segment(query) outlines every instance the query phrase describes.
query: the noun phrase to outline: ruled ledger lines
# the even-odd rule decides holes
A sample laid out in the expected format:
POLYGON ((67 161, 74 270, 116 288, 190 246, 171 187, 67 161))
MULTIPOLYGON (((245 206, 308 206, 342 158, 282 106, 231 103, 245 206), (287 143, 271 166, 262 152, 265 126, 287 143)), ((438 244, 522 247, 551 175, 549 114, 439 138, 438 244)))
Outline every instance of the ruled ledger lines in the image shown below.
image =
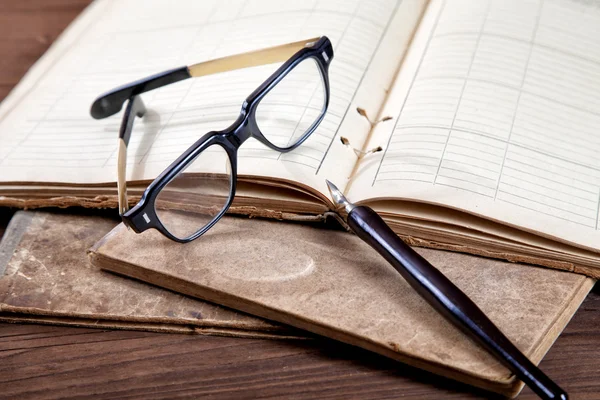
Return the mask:
MULTIPOLYGON (((304 144, 292 152, 282 155, 253 140, 248 141, 239 152, 241 158, 259 161, 265 159, 302 166, 313 175, 327 154, 329 147, 398 4, 398 0, 338 1, 332 0, 290 1, 274 15, 269 1, 221 1, 185 2, 186 8, 176 4, 169 5, 169 14, 157 19, 155 11, 165 7, 159 2, 136 8, 137 2, 105 0, 106 13, 110 14, 112 8, 119 8, 114 19, 107 17, 84 33, 86 46, 74 46, 50 73, 43 86, 36 88, 26 114, 3 129, 3 146, 0 150, 0 168, 76 168, 90 171, 116 167, 116 141, 122 113, 104 120, 93 120, 89 115, 89 107, 96 96, 117 86, 161 71, 196 62, 324 34, 330 38, 335 47, 335 58, 330 68, 331 97, 328 112, 319 127, 304 144), (123 20, 122 15, 136 15, 135 21, 123 20), (65 83, 72 88, 67 92, 65 83)), ((136 121, 129 146, 127 171, 136 179, 142 176, 146 164, 165 167, 196 140, 209 131, 225 129, 238 117, 243 100, 278 67, 268 65, 184 81, 141 95, 149 110, 143 118, 136 121)), ((308 119, 317 113, 311 103, 300 106, 308 119)))
POLYGON ((372 182, 374 186, 404 181, 416 181, 455 188, 475 196, 513 205, 597 229, 600 210, 600 142, 598 134, 600 123, 600 61, 590 49, 600 49, 600 37, 593 22, 600 18, 600 7, 568 0, 524 1, 513 2, 494 0, 467 4, 457 0, 449 0, 444 2, 403 105, 372 182), (579 28, 576 32, 568 26, 579 28))

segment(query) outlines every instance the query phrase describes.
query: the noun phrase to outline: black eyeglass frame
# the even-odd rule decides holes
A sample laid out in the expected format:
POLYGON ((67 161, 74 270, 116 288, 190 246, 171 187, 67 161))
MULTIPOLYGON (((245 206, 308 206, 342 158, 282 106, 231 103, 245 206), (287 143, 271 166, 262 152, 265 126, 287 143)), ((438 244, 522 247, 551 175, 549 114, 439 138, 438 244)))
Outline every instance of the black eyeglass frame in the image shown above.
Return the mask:
MULTIPOLYGON (((269 148, 284 153, 291 151, 301 145, 314 131, 322 121, 329 105, 330 89, 328 73, 329 65, 333 57, 333 47, 329 39, 324 36, 313 42, 308 44, 293 55, 278 68, 273 74, 248 96, 242 105, 239 117, 228 127, 220 131, 211 131, 200 138, 163 171, 145 190, 139 202, 132 208, 121 214, 122 221, 137 233, 150 229, 156 229, 171 240, 182 243, 186 243, 198 238, 211 228, 227 211, 231 205, 235 196, 237 179, 237 151, 248 138, 255 138, 269 148), (231 167, 230 180, 230 192, 223 208, 209 223, 193 234, 185 238, 179 238, 170 233, 161 222, 156 212, 155 203, 160 191, 191 163, 203 150, 214 145, 219 145, 225 150, 231 167), (314 60, 320 73, 324 89, 324 104, 320 114, 302 137, 288 147, 280 147, 273 144, 263 135, 256 121, 256 109, 262 98, 271 90, 291 71, 299 64, 310 58, 314 60)), ((125 101, 129 102, 124 115, 119 137, 125 146, 128 144, 135 116, 142 116, 146 109, 137 94, 182 80, 182 69, 186 69, 190 78, 188 66, 152 76, 118 88, 99 97, 92 106, 91 114, 95 119, 103 118, 114 114, 120 110, 125 101)))

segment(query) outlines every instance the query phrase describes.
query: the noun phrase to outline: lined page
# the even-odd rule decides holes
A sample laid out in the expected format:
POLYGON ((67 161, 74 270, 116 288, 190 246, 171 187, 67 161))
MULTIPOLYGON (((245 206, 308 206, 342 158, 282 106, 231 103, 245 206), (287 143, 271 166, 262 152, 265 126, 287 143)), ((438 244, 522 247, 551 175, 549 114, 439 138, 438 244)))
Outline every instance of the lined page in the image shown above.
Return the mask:
POLYGON ((600 30, 600 7, 597 3, 565 0, 502 1, 498 0, 478 1, 447 0, 432 2, 405 66, 395 85, 385 112, 396 117, 388 125, 380 124, 373 136, 372 147, 379 144, 385 147, 384 155, 372 155, 362 168, 351 193, 362 198, 407 197, 461 209, 592 248, 600 249, 599 217, 600 197, 600 30))
MULTIPOLYGON (((310 185, 327 157, 349 157, 346 162, 336 163, 345 167, 331 170, 332 178, 346 179, 354 162, 347 152, 331 155, 332 143, 400 2, 395 0, 376 1, 334 0, 290 1, 226 0, 164 2, 159 0, 145 1, 142 8, 137 0, 98 0, 92 7, 93 18, 84 18, 88 26, 78 29, 78 38, 66 38, 73 43, 59 54, 53 54, 53 65, 35 82, 27 82, 32 87, 16 101, 12 98, 10 113, 4 109, 0 129, 0 182, 23 181, 77 183, 115 182, 116 178, 117 134, 123 112, 101 121, 91 119, 88 109, 98 95, 117 86, 164 70, 224 56, 327 34, 334 45, 335 56, 330 68, 331 97, 328 112, 316 132, 298 149, 285 155, 276 152, 251 139, 239 150, 239 173, 291 179, 310 185)), ((227 128, 237 117, 244 99, 279 66, 273 64, 184 81, 141 95, 149 110, 143 119, 136 120, 128 152, 128 180, 153 179, 180 154, 206 132, 227 128)), ((364 124, 348 134, 365 138, 369 128, 364 124)), ((310 104, 301 104, 310 116, 310 104)), ((389 64, 388 69, 392 72, 397 66, 389 64)))

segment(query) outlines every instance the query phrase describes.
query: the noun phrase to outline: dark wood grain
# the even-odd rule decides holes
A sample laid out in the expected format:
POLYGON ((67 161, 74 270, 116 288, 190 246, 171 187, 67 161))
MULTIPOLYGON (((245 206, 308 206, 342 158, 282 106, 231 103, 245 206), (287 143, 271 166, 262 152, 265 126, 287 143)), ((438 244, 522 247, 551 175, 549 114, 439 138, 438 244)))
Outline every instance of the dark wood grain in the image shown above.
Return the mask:
MULTIPOLYGON (((205 396, 217 399, 278 397, 295 399, 330 398, 346 399, 350 398, 373 399, 393 398, 416 399, 430 398, 461 399, 486 398, 487 394, 430 374, 403 365, 363 350, 327 340, 279 341, 210 337, 38 326, 0 324, 0 385, 3 389, 0 398, 47 398, 91 396, 98 398, 196 398, 205 396)), ((600 294, 596 290, 589 297, 540 366, 570 393, 572 399, 599 399, 600 385, 597 378, 600 372, 600 363, 598 359, 600 294)), ((520 399, 536 399, 535 395, 526 388, 520 399)))
POLYGON ((44 53, 56 38, 64 29, 81 11, 91 0, 0 0, 0 100, 2 100, 27 71, 32 64, 44 53))
MULTIPOLYGON (((360 349, 327 340, 295 341, 273 341, 69 328, 38 325, 0 324, 0 398, 32 399, 89 397, 100 398, 190 398, 209 397, 213 399, 241 398, 342 399, 358 398, 365 399, 401 398, 406 399, 465 399, 488 398, 488 394, 400 364, 360 349)), ((27 70, 77 14, 88 4, 89 0, 0 0, 0 99, 4 98, 27 70)), ((595 289, 541 364, 542 369, 569 393, 572 399, 596 399, 600 398, 600 301, 600 290, 595 289)), ((0 233, 4 229, 12 211, 0 208, 0 233)), ((535 395, 526 388, 520 399, 536 399, 535 395)))

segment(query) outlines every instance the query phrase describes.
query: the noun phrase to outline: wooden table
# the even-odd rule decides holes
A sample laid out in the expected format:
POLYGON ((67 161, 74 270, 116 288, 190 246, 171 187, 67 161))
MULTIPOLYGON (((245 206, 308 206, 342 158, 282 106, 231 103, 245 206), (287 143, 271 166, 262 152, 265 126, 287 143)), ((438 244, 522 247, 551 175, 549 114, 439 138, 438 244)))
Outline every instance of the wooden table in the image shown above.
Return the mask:
MULTIPOLYGON (((36 325, 0 324, 0 398, 55 398, 92 396, 96 398, 257 398, 261 397, 308 398, 347 398, 460 399, 488 398, 489 394, 392 361, 366 351, 328 340, 259 340, 70 328, 36 325)), ((90 0, 0 0, 0 99, 4 98, 21 77, 76 15, 88 4, 90 0)), ((542 369, 568 391, 572 399, 600 399, 600 290, 595 288, 541 364, 542 369)), ((0 236, 11 214, 10 210, 0 208, 0 236)), ((526 388, 519 398, 526 399, 537 398, 526 388)))

